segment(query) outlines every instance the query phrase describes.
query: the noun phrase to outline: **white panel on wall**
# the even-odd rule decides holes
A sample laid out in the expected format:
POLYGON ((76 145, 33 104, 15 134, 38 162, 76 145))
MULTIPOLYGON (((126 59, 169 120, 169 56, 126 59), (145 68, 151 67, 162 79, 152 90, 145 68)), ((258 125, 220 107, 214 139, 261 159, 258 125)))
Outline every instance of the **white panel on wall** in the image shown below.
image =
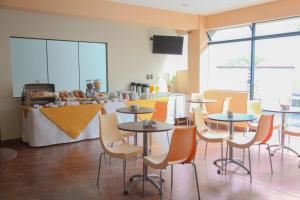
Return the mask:
POLYGON ((15 38, 10 38, 11 59, 13 87, 13 97, 18 97, 22 96, 22 93, 24 84, 31 83, 38 81, 45 83, 49 82, 48 81, 47 72, 46 45, 46 40, 31 39, 15 38))
POLYGON ((106 92, 108 91, 107 80, 107 67, 106 48, 106 44, 104 43, 95 43, 83 42, 79 42, 79 52, 80 74, 80 89, 85 91, 86 87, 86 80, 91 80, 100 79, 101 83, 101 92, 106 92))
POLYGON ((49 83, 55 84, 55 91, 69 90, 68 91, 72 90, 79 89, 79 77, 78 54, 78 42, 47 40, 48 63, 49 83))

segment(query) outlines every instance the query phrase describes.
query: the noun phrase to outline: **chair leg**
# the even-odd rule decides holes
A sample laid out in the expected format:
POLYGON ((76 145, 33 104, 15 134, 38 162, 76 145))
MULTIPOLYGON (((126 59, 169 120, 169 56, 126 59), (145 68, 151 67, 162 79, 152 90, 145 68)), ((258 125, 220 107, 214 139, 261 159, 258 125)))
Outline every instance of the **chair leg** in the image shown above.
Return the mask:
POLYGON ((248 152, 249 164, 249 169, 250 181, 252 184, 252 175, 251 162, 251 157, 250 148, 248 148, 248 152))
POLYGON ((198 199, 200 200, 200 194, 198 181, 197 172, 196 166, 193 162, 192 164, 194 168, 195 177, 196 181, 197 191, 198 195, 198 199))
POLYGON ((228 149, 229 147, 227 143, 226 148, 226 152, 225 165, 225 176, 227 172, 227 165, 228 153, 228 149))
MULTIPOLYGON (((281 153, 281 158, 283 158, 284 148, 282 148, 281 153)), ((281 140, 285 141, 285 134, 282 135, 283 139, 282 137, 281 140)))
POLYGON ((273 174, 272 160, 271 155, 270 145, 269 144, 265 144, 267 145, 267 149, 269 154, 269 158, 271 171, 271 174, 273 174))
POLYGON ((242 163, 246 162, 245 161, 245 149, 243 149, 243 156, 242 163))
MULTIPOLYGON (((201 139, 197 139, 196 142, 196 150, 198 145, 198 144, 200 140, 201 139)), ((195 163, 196 156, 193 160, 193 163, 195 163)))
POLYGON ((161 169, 160 172, 160 199, 162 200, 163 198, 162 185, 163 184, 162 177, 162 170, 164 169, 161 169))
POLYGON ((208 142, 206 142, 205 149, 205 156, 206 158, 207 148, 208 142))
POLYGON ((259 155, 260 157, 260 153, 261 147, 260 149, 261 145, 259 143, 258 145, 259 151, 259 155))
POLYGON ((221 171, 223 171, 224 164, 223 157, 224 159, 223 150, 223 142, 221 142, 221 158, 222 160, 221 171))
POLYGON ((168 145, 170 145, 169 132, 167 130, 167 137, 168 145))
POLYGON ((145 178, 146 170, 146 166, 143 162, 143 198, 145 195, 145 178))
POLYGON ((171 192, 173 188, 173 165, 171 165, 171 192))
MULTIPOLYGON (((111 155, 109 159, 109 163, 111 166, 111 155)), ((111 143, 111 149, 113 147, 113 143, 111 143)))
POLYGON ((123 188, 125 194, 126 192, 126 158, 124 158, 123 161, 123 188))
POLYGON ((101 162, 103 154, 104 153, 101 153, 99 159, 98 173, 97 178, 97 186, 99 186, 100 170, 101 168, 101 162))

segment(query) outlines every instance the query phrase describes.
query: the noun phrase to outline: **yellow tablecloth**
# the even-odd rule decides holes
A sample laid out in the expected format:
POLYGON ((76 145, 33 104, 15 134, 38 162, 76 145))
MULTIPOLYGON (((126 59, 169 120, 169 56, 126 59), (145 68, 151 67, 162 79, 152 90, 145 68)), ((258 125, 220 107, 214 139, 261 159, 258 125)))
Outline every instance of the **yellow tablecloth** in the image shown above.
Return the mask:
POLYGON ((87 127, 90 122, 101 109, 103 105, 97 104, 87 104, 89 105, 67 106, 56 108, 41 108, 41 112, 73 139, 77 138, 82 131, 87 127))
MULTIPOLYGON (((156 100, 157 101, 164 101, 166 102, 170 99, 166 97, 164 98, 159 98, 147 100, 139 100, 129 101, 125 104, 130 105, 138 105, 142 107, 145 107, 154 108, 156 100)), ((146 119, 150 120, 153 114, 151 113, 149 114, 141 114, 137 117, 141 120, 145 120, 146 119)))

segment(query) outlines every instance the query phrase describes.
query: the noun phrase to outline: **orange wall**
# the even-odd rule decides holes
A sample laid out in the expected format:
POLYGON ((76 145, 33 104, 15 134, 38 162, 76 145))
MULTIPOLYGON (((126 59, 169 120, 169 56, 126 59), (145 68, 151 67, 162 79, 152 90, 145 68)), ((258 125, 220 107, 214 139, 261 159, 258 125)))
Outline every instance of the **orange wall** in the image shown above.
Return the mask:
POLYGON ((122 4, 101 0, 0 0, 0 7, 27 10, 40 12, 53 14, 66 15, 89 17, 125 22, 136 23, 156 27, 170 28, 184 30, 198 29, 198 16, 194 15, 175 12, 137 6, 122 4))
POLYGON ((217 14, 211 15, 206 16, 206 30, 212 29, 243 24, 255 22, 264 21, 281 18, 300 15, 300 0, 280 0, 273 2, 259 5, 245 8, 232 11, 225 12, 217 14))
POLYGON ((200 61, 202 52, 206 49, 208 40, 207 38, 205 26, 205 18, 203 17, 199 17, 199 29, 197 30, 189 31, 188 38, 189 42, 188 43, 188 84, 187 82, 188 88, 188 92, 190 93, 197 92, 195 93, 200 92, 200 61))

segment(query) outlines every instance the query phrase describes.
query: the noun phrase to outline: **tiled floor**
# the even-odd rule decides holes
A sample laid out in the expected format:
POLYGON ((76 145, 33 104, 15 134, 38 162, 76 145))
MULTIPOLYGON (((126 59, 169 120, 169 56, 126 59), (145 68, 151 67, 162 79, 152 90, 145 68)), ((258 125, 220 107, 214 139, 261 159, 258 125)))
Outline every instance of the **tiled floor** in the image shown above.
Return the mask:
MULTIPOLYGON (((146 196, 143 198, 141 184, 133 188, 127 196, 123 194, 122 185, 122 161, 117 159, 113 159, 110 165, 108 159, 104 159, 101 174, 101 184, 99 189, 96 184, 96 179, 99 155, 100 149, 98 140, 91 140, 77 143, 38 148, 31 148, 26 146, 26 144, 5 144, 5 146, 10 146, 18 150, 18 158, 0 165, 0 199, 7 200, 22 199, 44 199, 48 200, 61 199, 107 199, 112 200, 117 199, 159 199, 158 191, 151 184, 146 184, 146 196)), ((261 147, 261 153, 259 157, 257 147, 253 147, 252 152, 253 178, 252 185, 249 180, 249 176, 235 166, 230 166, 229 171, 227 175, 218 175, 216 169, 212 163, 215 159, 219 158, 220 149, 219 145, 209 144, 206 159, 203 155, 204 149, 204 144, 202 141, 198 147, 196 163, 198 168, 198 176, 200 184, 201 200, 223 199, 262 200, 289 200, 300 199, 300 170, 297 165, 300 158, 298 158, 291 154, 285 154, 283 160, 279 154, 273 157, 274 175, 270 174, 268 155, 266 149, 261 147)), ((188 165, 176 166, 174 169, 174 187, 172 192, 170 189, 170 169, 168 168, 164 174, 165 181, 164 186, 164 198, 169 199, 188 200, 197 199, 197 195, 192 167, 188 165)), ((163 133, 157 133, 154 137, 153 154, 167 150, 166 137, 163 133)), ((128 163, 127 177, 142 172, 142 160, 130 159, 128 163)), ((300 140, 292 140, 291 145, 296 145, 300 146, 300 140)), ((241 152, 236 151, 234 154, 241 158, 241 152)), ((274 142, 277 142, 278 137, 274 134, 274 142)))

